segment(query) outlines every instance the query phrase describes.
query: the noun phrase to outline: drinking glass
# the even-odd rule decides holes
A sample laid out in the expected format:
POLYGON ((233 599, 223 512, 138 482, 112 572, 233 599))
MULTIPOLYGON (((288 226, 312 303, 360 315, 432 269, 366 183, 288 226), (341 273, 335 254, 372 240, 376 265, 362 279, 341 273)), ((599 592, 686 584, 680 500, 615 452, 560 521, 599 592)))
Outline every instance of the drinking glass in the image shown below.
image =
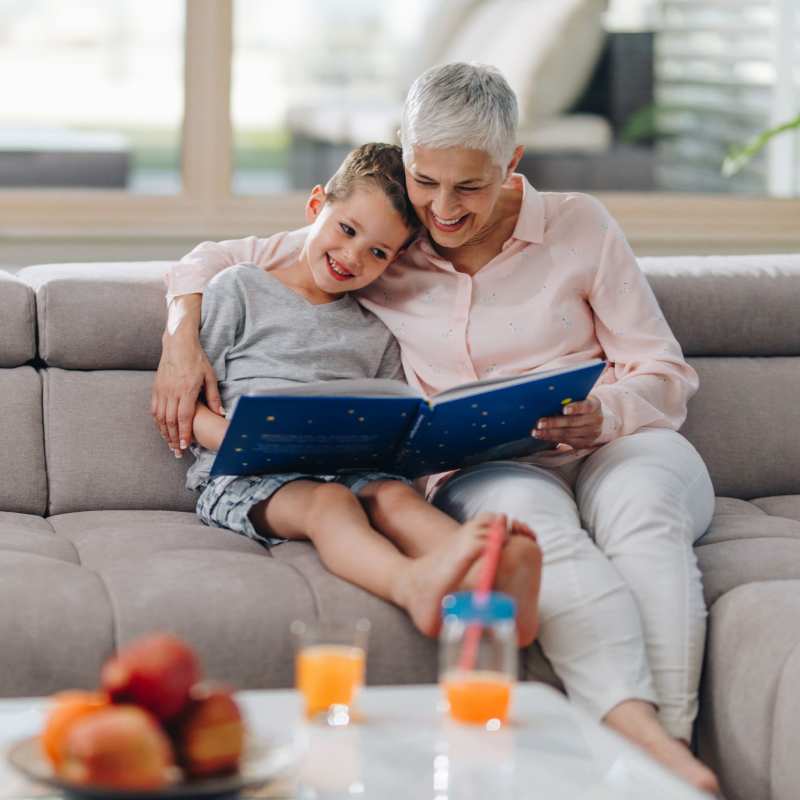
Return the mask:
POLYGON ((443 624, 440 636, 440 681, 451 717, 460 722, 484 725, 491 729, 499 727, 507 721, 512 688, 517 676, 517 637, 515 621, 515 603, 511 597, 497 592, 490 592, 482 596, 474 592, 461 592, 444 598, 442 606, 443 624))
POLYGON ((307 719, 323 722, 331 726, 342 726, 350 723, 353 715, 353 707, 358 691, 364 682, 368 634, 370 629, 370 622, 364 618, 350 621, 339 621, 293 622, 291 628, 296 647, 295 674, 297 688, 303 697, 307 719))

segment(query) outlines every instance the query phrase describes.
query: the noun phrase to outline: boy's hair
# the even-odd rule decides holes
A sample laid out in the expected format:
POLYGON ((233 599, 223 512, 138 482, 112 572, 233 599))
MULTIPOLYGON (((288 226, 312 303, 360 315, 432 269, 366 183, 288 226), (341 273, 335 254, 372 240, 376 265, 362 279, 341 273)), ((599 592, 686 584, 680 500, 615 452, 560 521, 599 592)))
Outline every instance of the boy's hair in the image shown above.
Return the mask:
POLYGON ((396 145, 381 143, 367 143, 350 152, 336 172, 327 183, 324 189, 327 201, 346 200, 358 185, 369 184, 376 186, 384 193, 412 233, 416 233, 421 225, 407 194, 405 175, 401 148, 396 145))

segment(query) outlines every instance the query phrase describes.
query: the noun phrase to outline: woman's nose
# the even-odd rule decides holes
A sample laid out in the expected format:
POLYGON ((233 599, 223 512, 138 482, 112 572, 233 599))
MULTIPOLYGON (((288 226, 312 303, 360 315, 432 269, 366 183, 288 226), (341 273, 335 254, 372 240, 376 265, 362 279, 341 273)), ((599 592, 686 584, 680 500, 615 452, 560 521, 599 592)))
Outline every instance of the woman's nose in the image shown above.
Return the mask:
POLYGON ((450 219, 450 213, 457 209, 457 199, 454 193, 442 187, 439 191, 435 199, 433 206, 434 213, 438 216, 444 219, 450 219))

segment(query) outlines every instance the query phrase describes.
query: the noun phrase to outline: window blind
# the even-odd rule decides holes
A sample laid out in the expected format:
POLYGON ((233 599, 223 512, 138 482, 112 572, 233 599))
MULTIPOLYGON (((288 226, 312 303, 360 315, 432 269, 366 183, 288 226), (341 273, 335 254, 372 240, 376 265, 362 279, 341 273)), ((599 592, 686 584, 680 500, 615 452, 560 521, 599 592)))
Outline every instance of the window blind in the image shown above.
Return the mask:
POLYGON ((687 191, 793 194, 800 188, 800 165, 798 137, 789 133, 777 138, 736 176, 723 177, 720 166, 730 148, 797 114, 800 89, 800 50, 794 45, 800 35, 799 0, 661 0, 661 16, 655 44, 655 83, 656 113, 659 133, 657 174, 659 185, 668 190, 687 191))

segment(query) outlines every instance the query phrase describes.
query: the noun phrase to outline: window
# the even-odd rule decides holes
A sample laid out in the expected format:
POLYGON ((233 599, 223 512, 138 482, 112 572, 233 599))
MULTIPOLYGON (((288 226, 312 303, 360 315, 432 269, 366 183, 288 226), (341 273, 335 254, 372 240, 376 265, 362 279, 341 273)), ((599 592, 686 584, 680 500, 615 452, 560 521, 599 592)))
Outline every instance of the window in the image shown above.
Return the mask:
POLYGON ((659 185, 665 189, 682 191, 731 192, 785 196, 800 195, 800 134, 783 134, 734 176, 725 178, 719 168, 731 146, 753 138, 766 128, 785 122, 800 113, 800 49, 795 45, 800 37, 800 13, 796 0, 662 0, 662 19, 657 40, 656 81, 659 128, 659 185))
MULTIPOLYGON (((148 257, 174 257, 200 239, 268 233, 298 225, 308 187, 329 175, 351 143, 393 138, 400 104, 411 80, 427 66, 455 54, 480 58, 484 41, 493 42, 498 58, 505 56, 496 34, 510 27, 508 14, 497 17, 489 5, 521 9, 540 5, 503 0, 251 0, 88 0, 67 7, 49 0, 0 0, 0 68, 4 77, 4 102, 0 110, 0 263, 19 263, 32 246, 50 242, 50 260, 64 260, 66 243, 84 242, 80 257, 125 257, 136 258, 146 241, 148 257), (35 170, 19 158, 23 145, 41 155, 61 153, 61 168, 34 180, 35 170), (484 15, 482 26, 464 27, 474 8, 484 15)), ((800 248, 800 200, 766 199, 766 191, 777 191, 776 175, 793 159, 792 192, 797 192, 797 138, 789 135, 775 142, 784 154, 762 156, 736 184, 698 182, 701 192, 743 187, 762 196, 728 201, 700 193, 671 200, 663 188, 686 190, 688 186, 655 182, 651 194, 618 182, 635 170, 605 165, 613 181, 584 188, 601 195, 640 252, 692 252, 698 243, 720 252, 800 248)), ((667 19, 663 41, 655 47, 656 105, 667 106, 664 121, 673 134, 684 119, 668 107, 687 106, 687 89, 698 79, 675 48, 690 45, 670 33, 678 15, 700 5, 737 19, 746 7, 762 6, 782 20, 797 16, 796 0, 610 0, 618 20, 634 20, 639 33, 667 19)), ((796 35, 783 30, 772 82, 757 86, 764 120, 755 115, 743 134, 776 121, 775 115, 798 111, 796 35), (773 95, 783 99, 767 108, 773 95)), ((655 144, 659 158, 677 158, 678 134, 655 144)), ((576 131, 564 128, 530 146, 557 147, 576 131)), ((602 147, 609 143, 601 123, 588 132, 602 147)), ((735 103, 713 79, 704 89, 735 103)), ((693 39, 700 52, 711 52, 701 37, 693 39)), ((708 115, 699 122, 705 135, 712 127, 708 115)), ((553 172, 562 179, 570 173, 561 165, 553 172)), ((728 124, 725 142, 738 130, 728 124)), ((677 166, 666 177, 673 181, 680 171, 677 166)))
POLYGON ((184 5, 182 0, 88 0, 57 9, 49 0, 0 0, 0 74, 4 75, 3 102, 0 108, 0 187, 46 187, 115 189, 148 194, 176 194, 180 189, 180 130, 183 107, 183 65, 184 5))

